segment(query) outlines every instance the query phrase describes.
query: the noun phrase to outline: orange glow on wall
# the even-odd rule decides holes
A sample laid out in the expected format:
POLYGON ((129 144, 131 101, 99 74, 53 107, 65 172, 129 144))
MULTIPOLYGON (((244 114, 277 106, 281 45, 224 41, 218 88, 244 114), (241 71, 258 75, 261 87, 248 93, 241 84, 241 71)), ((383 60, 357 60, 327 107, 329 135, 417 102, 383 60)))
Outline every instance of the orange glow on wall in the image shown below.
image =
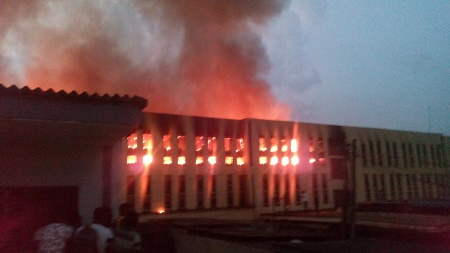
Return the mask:
POLYGON ((244 159, 240 157, 238 157, 237 160, 237 165, 242 166, 244 163, 244 159))
POLYGON ((161 214, 165 213, 165 210, 164 209, 160 209, 159 208, 158 213, 161 214))
POLYGON ((137 162, 137 156, 135 155, 130 155, 128 156, 127 157, 127 164, 133 164, 137 162))

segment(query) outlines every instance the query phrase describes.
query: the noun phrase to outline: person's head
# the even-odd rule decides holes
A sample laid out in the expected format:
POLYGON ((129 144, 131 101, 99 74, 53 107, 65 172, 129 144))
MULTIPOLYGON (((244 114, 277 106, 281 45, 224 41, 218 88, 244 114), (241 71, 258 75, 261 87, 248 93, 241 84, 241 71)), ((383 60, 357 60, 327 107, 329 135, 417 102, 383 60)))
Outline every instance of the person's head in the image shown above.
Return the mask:
POLYGON ((104 225, 102 226, 108 227, 111 225, 112 219, 112 211, 110 207, 106 206, 101 206, 103 207, 99 207, 94 210, 93 218, 93 222, 97 224, 104 225))
POLYGON ((119 216, 124 216, 129 212, 131 208, 130 209, 130 204, 126 203, 122 203, 121 205, 120 203, 119 210, 119 216))
POLYGON ((129 211, 125 217, 124 218, 123 223, 123 227, 126 229, 131 229, 135 228, 138 222, 138 215, 137 213, 133 211, 129 211))

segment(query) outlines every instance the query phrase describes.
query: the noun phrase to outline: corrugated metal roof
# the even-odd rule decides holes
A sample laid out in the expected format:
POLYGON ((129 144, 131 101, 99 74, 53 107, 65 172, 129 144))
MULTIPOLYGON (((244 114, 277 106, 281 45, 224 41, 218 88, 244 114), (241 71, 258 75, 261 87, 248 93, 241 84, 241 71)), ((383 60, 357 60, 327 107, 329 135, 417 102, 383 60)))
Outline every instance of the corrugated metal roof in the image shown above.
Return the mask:
POLYGON ((112 96, 108 94, 100 95, 98 93, 90 94, 86 93, 88 92, 78 93, 75 91, 67 92, 63 90, 57 91, 57 92, 52 89, 44 90, 40 88, 31 89, 26 86, 20 88, 14 85, 7 87, 0 83, 0 96, 13 96, 27 98, 33 98, 37 99, 41 98, 46 99, 56 99, 71 100, 91 102, 110 103, 116 103, 127 104, 137 106, 140 110, 144 109, 147 105, 147 100, 141 97, 135 96, 131 97, 127 95, 121 96, 117 94, 112 95, 112 96))

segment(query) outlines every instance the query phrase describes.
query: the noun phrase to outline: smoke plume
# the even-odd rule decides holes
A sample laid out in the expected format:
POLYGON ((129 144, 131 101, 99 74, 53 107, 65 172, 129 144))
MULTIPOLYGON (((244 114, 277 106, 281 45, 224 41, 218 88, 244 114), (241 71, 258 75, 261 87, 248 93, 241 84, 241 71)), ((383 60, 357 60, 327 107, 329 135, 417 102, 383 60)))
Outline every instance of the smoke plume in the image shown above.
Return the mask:
POLYGON ((93 1, 51 0, 42 1, 16 0, 2 0, 0 11, 0 78, 1 83, 23 85, 36 88, 95 93, 139 95, 149 100, 147 111, 227 118, 243 118, 247 117, 277 119, 289 118, 288 108, 276 100, 268 83, 260 77, 270 69, 268 58, 258 30, 283 10, 287 1, 279 0, 198 0, 194 1, 176 0, 93 1))

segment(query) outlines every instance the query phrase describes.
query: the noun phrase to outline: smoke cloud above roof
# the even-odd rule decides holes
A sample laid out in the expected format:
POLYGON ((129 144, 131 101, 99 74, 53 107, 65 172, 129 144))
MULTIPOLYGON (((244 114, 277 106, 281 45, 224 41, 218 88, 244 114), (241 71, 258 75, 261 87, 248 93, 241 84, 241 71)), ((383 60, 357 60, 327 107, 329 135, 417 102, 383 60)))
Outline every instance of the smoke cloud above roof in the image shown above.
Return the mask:
POLYGON ((148 99, 148 111, 202 116, 232 118, 244 118, 289 119, 289 109, 275 98, 269 84, 262 77, 271 67, 260 33, 268 23, 286 8, 288 1, 264 0, 233 0, 221 1, 205 0, 189 1, 177 0, 127 1, 93 1, 49 0, 45 1, 7 0, 1 2, 0 19, 0 79, 3 83, 36 88, 97 93, 113 93, 137 95, 148 99))

